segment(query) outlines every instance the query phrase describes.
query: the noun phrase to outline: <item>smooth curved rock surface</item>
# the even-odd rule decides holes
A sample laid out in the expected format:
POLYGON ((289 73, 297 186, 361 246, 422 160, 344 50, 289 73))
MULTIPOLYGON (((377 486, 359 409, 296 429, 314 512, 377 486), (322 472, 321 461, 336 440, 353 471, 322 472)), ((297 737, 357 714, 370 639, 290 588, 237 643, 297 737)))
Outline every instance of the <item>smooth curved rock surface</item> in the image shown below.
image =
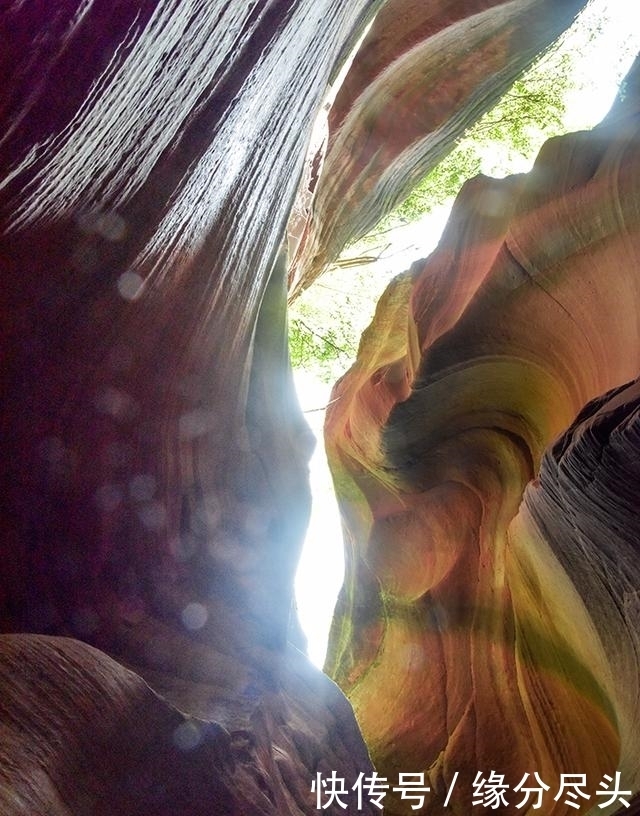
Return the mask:
POLYGON ((469 0, 422 2, 411 0, 391 0, 382 7, 361 46, 329 112, 327 143, 319 178, 304 179, 313 189, 313 203, 306 203, 307 219, 304 229, 300 223, 308 192, 303 186, 291 231, 302 234, 290 272, 290 288, 294 296, 309 286, 349 243, 365 235, 379 220, 408 195, 418 182, 449 152, 458 138, 494 104, 536 57, 568 27, 586 3, 573 0, 552 3, 547 0, 469 0))
MULTIPOLYGON (((391 151, 365 172, 343 126, 332 135, 325 169, 304 163, 316 116, 340 67, 382 2, 378 0, 231 0, 103 0, 15 3, 3 4, 0 64, 0 375, 3 391, 0 491, 0 798, 3 816, 90 814, 310 814, 318 811, 311 784, 316 774, 335 772, 348 783, 374 771, 349 705, 336 687, 289 645, 293 575, 308 513, 307 461, 312 443, 293 391, 286 344, 286 228, 300 179, 319 178, 314 217, 303 251, 326 258, 394 200, 423 161, 435 161, 450 141, 569 21, 583 3, 519 0, 506 4, 428 4, 436 20, 424 54, 440 89, 417 128, 383 116, 372 123, 391 151), (442 63, 442 43, 470 48, 460 62, 442 63), (371 193, 387 159, 395 167, 382 196, 371 193), (349 211, 338 230, 331 211, 342 198, 349 211), (492 70, 479 81, 478 61, 492 70)), ((464 409, 454 417, 475 450, 502 451, 499 469, 490 457, 478 462, 477 491, 454 480, 419 492, 418 506, 403 516, 395 504, 405 430, 390 424, 394 460, 373 468, 364 487, 383 502, 372 550, 373 567, 402 599, 407 615, 389 646, 421 664, 406 626, 426 588, 450 583, 454 600, 470 590, 467 580, 481 565, 490 587, 495 561, 488 511, 496 529, 510 521, 534 466, 551 435, 565 426, 585 400, 617 384, 633 363, 632 353, 603 379, 597 366, 614 356, 632 328, 631 297, 602 315, 619 333, 590 345, 562 311, 557 350, 530 346, 495 374, 481 361, 465 374, 466 353, 445 343, 469 303, 496 310, 487 271, 512 211, 521 213, 515 256, 539 260, 539 283, 549 286, 547 257, 536 249, 551 225, 568 257, 579 244, 581 221, 551 208, 550 179, 537 190, 516 179, 480 223, 469 217, 462 246, 487 242, 449 288, 447 260, 436 300, 428 287, 416 288, 417 317, 411 335, 411 377, 404 371, 410 275, 390 296, 397 317, 387 347, 375 340, 378 397, 353 422, 363 464, 379 456, 377 432, 418 373, 427 397, 431 363, 420 366, 420 346, 457 361, 462 398, 472 401, 486 370, 510 406, 491 428, 468 426, 464 409), (461 569, 449 544, 451 500, 472 548, 481 527, 487 562, 461 569), (599 359, 566 380, 564 342, 580 367, 591 352, 599 359), (387 550, 399 529, 409 548, 394 566, 387 550), (527 221, 525 197, 539 197, 541 219, 527 221), (508 396, 525 371, 532 374, 527 395, 508 396), (421 522, 431 526, 432 550, 421 547, 421 522), (503 498, 499 478, 513 479, 503 498)), ((561 203, 568 201, 604 233, 597 258, 623 267, 636 250, 633 236, 614 242, 632 222, 625 207, 602 211, 602 203, 634 181, 626 118, 620 118, 618 153, 584 138, 564 188, 555 158, 550 171, 561 203)), ((408 24, 411 57, 404 53, 402 25, 396 26, 370 89, 363 63, 334 109, 357 138, 389 71, 400 84, 413 74, 395 73, 396 61, 413 66, 429 26, 408 24)), ((610 663, 594 626, 582 643, 567 642, 577 667, 585 654, 599 659, 587 672, 589 693, 575 710, 602 722, 600 741, 607 757, 634 745, 631 730, 611 723, 619 699, 600 669, 610 663)), ((375 716, 393 734, 393 711, 409 711, 406 694, 384 691, 369 698, 365 728, 382 766, 410 772, 414 758, 404 739, 383 743, 369 726, 375 716)), ((377 579, 357 584, 355 646, 343 643, 354 679, 383 630, 377 579)), ((432 417, 433 443, 422 436, 408 400, 396 416, 426 455, 409 469, 419 480, 442 476, 426 454, 441 447, 447 416, 432 417)), ((431 697, 427 728, 411 713, 404 736, 431 749, 450 737, 431 697)), ((526 303, 550 305, 518 266, 504 262, 516 277, 500 284, 527 322, 526 303)), ((488 762, 497 741, 460 714, 463 727, 446 762, 469 761, 467 734, 488 762)), ((502 635, 514 621, 489 603, 484 626, 502 635)), ((465 626, 473 600, 459 606, 459 655, 470 654, 465 626)), ((343 504, 350 531, 359 536, 363 503, 343 504)), ((621 300, 593 271, 593 301, 621 300)), ((510 349, 511 322, 499 323, 492 341, 510 349)), ((461 686, 448 695, 454 718, 469 691, 461 686)), ((578 739, 592 732, 577 715, 565 727, 578 739)), ((530 529, 512 532, 516 552, 525 551, 530 529)), ((561 690, 571 702, 580 697, 574 675, 561 690)), ((582 614, 581 596, 569 581, 572 614, 582 614)), ((402 4, 393 2, 378 23, 385 29, 402 4)), ((511 668, 517 661, 505 635, 502 654, 511 668)), ((359 809, 351 796, 347 812, 377 812, 369 802, 359 809)), ((543 671, 541 687, 556 689, 543 671)))
POLYGON ((3 411, 0 438, 0 630, 76 637, 116 659, 69 640, 62 645, 23 634, 1 642, 2 814, 123 813, 315 813, 311 781, 330 764, 349 781, 372 768, 350 709, 340 691, 286 647, 296 564, 309 509, 307 462, 313 443, 293 391, 286 344, 285 263, 279 252, 316 112, 342 52, 349 49, 376 8, 375 2, 265 0, 260 2, 66 0, 54 3, 3 3, 0 99, 0 326, 3 411), (182 757, 166 741, 189 713, 231 734, 231 752, 218 742, 182 757), (166 784, 166 799, 155 800, 157 782, 166 784))
POLYGON ((518 525, 510 532, 514 561, 526 558, 527 540, 544 539, 571 581, 573 589, 589 612, 603 651, 602 676, 607 695, 614 705, 620 745, 620 767, 623 777, 638 787, 639 723, 640 677, 637 662, 640 633, 640 570, 638 560, 638 510, 640 499, 640 379, 593 400, 583 409, 567 431, 546 453, 541 464, 539 480, 527 487, 518 525))
MULTIPOLYGON (((390 776, 404 770, 427 772, 434 793, 425 812, 440 813, 455 771, 461 775, 451 803, 461 814, 469 807, 477 771, 502 773, 512 787, 534 769, 557 791, 560 773, 586 773, 593 798, 581 808, 598 812, 594 791, 605 774, 621 769, 626 789, 639 788, 637 599, 640 581, 637 565, 639 484, 637 384, 620 388, 640 371, 640 275, 638 64, 624 87, 624 99, 595 130, 550 140, 530 173, 499 181, 481 177, 464 185, 438 249, 390 285, 363 339, 356 364, 335 387, 326 423, 327 446, 346 529, 347 572, 334 623, 327 668, 350 697, 378 770, 390 776)), ((543 812, 555 815, 575 811, 552 799, 543 812)), ((391 799, 388 813, 408 813, 408 804, 391 799)), ((519 813, 515 798, 500 812, 519 813)))
MULTIPOLYGON (((326 774, 337 767, 351 785, 360 771, 371 770, 367 752, 352 724, 350 707, 335 685, 294 651, 273 664, 270 682, 265 682, 264 671, 240 701, 223 696, 204 671, 198 683, 188 682, 188 676, 150 675, 154 691, 141 677, 99 651, 76 640, 32 635, 0 635, 0 806, 2 813, 24 816, 91 816, 112 813, 199 816, 204 814, 273 816, 318 813, 309 781, 318 770, 326 774)), ((359 813, 351 804, 343 813, 359 813)))

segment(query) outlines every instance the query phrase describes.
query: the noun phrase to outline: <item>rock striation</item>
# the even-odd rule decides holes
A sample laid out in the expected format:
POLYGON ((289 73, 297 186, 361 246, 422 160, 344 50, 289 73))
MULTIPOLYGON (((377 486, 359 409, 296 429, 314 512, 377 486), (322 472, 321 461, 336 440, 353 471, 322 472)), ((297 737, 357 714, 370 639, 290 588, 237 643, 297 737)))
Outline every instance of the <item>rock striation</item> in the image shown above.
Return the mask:
MULTIPOLYGON (((637 316, 640 288, 638 79, 640 63, 636 63, 611 114, 595 130, 549 140, 529 174, 500 180, 479 177, 463 187, 437 250, 390 284, 362 341, 357 362, 335 387, 327 417, 327 446, 346 531, 347 572, 335 619, 327 668, 349 696, 378 771, 391 775, 404 770, 428 774, 433 793, 427 813, 440 813, 457 771, 460 780, 451 800, 454 812, 467 812, 477 772, 502 774, 512 787, 534 770, 557 792, 561 774, 586 773, 591 799, 580 803, 582 811, 600 812, 595 792, 604 775, 620 772, 629 791, 638 791, 638 620, 637 509, 640 505, 638 470, 640 332, 637 316)), ((544 813, 559 814, 575 810, 551 793, 544 813)), ((410 812, 399 798, 388 803, 389 813, 410 812)), ((522 813, 514 797, 499 812, 522 813)))
POLYGON ((585 2, 537 0, 522 2, 434 0, 426 3, 413 0, 390 0, 384 4, 367 33, 329 111, 325 152, 316 161, 322 172, 313 174, 301 191, 292 229, 300 239, 290 272, 290 287, 294 296, 310 284, 347 244, 365 235, 387 213, 394 208, 448 152, 471 124, 491 108, 533 60, 569 26, 585 2), (310 187, 314 195, 311 204, 307 200, 310 187), (299 212, 306 211, 306 223, 299 212))
POLYGON ((287 644, 295 568, 310 503, 306 466, 313 442, 296 402, 286 350, 285 263, 279 252, 314 119, 341 52, 350 49, 375 10, 373 2, 208 2, 67 0, 55 4, 5 3, 2 7, 0 179, 1 375, 3 398, 0 565, 0 701, 0 811, 5 814, 181 813, 296 814, 317 812, 311 785, 317 772, 335 770, 352 783, 372 767, 349 706, 335 686, 287 644))
MULTIPOLYGON (((592 773, 621 767, 626 783, 637 788, 635 600, 632 467, 619 490, 595 461, 622 462, 633 439, 634 386, 619 388, 637 375, 637 170, 635 89, 601 129, 549 144, 531 177, 469 185, 438 254, 401 278, 384 298, 355 370, 338 386, 340 399, 329 420, 329 439, 349 542, 348 581, 335 627, 330 669, 353 703, 290 642, 301 644, 292 607, 293 577, 309 509, 307 462, 313 443, 294 394, 286 344, 287 274, 294 293, 308 284, 328 260, 393 204, 575 16, 584 2, 341 0, 62 0, 54 4, 7 2, 0 9, 3 48, 0 57, 0 376, 3 398, 0 445, 0 806, 3 816, 136 815, 378 813, 372 801, 317 804, 321 776, 335 773, 349 785, 378 772, 428 771, 437 810, 442 782, 482 761, 514 773, 529 763, 543 774, 561 757, 592 773), (329 93, 336 95, 323 148, 313 132, 329 93), (339 72, 363 35, 346 84, 339 90, 339 72), (586 411, 563 442, 544 452, 581 410, 586 411), (608 498, 603 511, 586 510, 591 495, 608 498), (611 580, 610 560, 630 570, 611 580), (561 524, 553 502, 572 507, 561 524), (577 569, 574 553, 589 552, 577 569)), ((408 804, 389 794, 389 813, 408 804)))

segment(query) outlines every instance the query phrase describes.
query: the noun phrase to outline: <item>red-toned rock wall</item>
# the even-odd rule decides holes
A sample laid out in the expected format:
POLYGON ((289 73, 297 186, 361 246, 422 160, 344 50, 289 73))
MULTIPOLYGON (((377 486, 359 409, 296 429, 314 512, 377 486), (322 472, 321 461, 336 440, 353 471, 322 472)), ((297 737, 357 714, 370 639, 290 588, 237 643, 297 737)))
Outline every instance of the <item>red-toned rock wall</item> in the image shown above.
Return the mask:
MULTIPOLYGON (((638 372, 640 368, 640 265, 639 62, 623 87, 621 100, 597 129, 548 141, 530 173, 498 181, 479 177, 463 187, 437 250, 391 284, 361 345, 357 362, 335 387, 327 419, 327 445, 346 530, 347 573, 335 620, 327 667, 349 696, 378 770, 393 776, 400 771, 425 772, 433 789, 427 812, 439 814, 457 771, 460 777, 451 802, 462 814, 470 806, 477 772, 502 774, 511 787, 536 770, 552 789, 542 813, 574 813, 573 803, 553 799, 562 774, 586 773, 591 800, 580 801, 580 812, 600 812, 595 792, 604 775, 620 771, 626 790, 639 790, 640 746, 638 742, 638 509, 640 505, 638 372)), ((521 813, 515 793, 499 812, 521 813)), ((389 813, 410 812, 398 798, 389 802, 389 813)))
POLYGON ((300 239, 290 272, 290 286, 295 294, 307 287, 348 243, 363 236, 410 191, 449 151, 466 129, 491 107, 533 60, 569 26, 585 2, 536 0, 522 2, 433 0, 425 3, 412 0, 389 0, 373 22, 337 95, 329 116, 326 153, 319 178, 309 180, 314 192, 304 228, 296 224, 300 239))
POLYGON ((287 644, 294 572, 308 512, 307 460, 313 443, 293 394, 286 343, 285 264, 279 252, 313 122, 339 54, 350 46, 375 9, 375 3, 268 0, 264 2, 69 2, 3 4, 0 98, 0 274, 2 418, 1 456, 0 627, 4 633, 39 633, 0 638, 0 811, 4 814, 180 813, 315 813, 314 773, 334 769, 352 782, 371 766, 348 704, 335 686, 287 644))
MULTIPOLYGON (((295 566, 308 514, 307 461, 312 443, 293 391, 286 344, 286 227, 297 194, 298 229, 289 226, 292 247, 301 236, 293 288, 304 287, 341 246, 383 213, 571 20, 584 2, 428 3, 322 0, 178 0, 16 2, 3 3, 0 63, 0 378, 3 402, 0 444, 0 808, 3 814, 288 814, 318 812, 311 781, 334 771, 350 784, 373 769, 349 705, 336 687, 287 642, 295 566), (332 114, 324 164, 305 160, 316 116, 348 53, 381 8, 332 114)), ((632 365, 632 354, 606 382, 598 372, 599 359, 569 387, 529 358, 495 375, 505 396, 533 371, 528 394, 512 397, 513 427, 473 435, 464 410, 454 416, 479 452, 487 435, 504 457, 497 474, 488 459, 475 474, 484 493, 468 503, 454 479, 421 494, 417 515, 433 529, 433 542, 447 541, 448 501, 455 501, 471 543, 487 505, 496 528, 512 518, 533 466, 517 433, 534 418, 547 384, 555 389, 549 408, 528 437, 539 458, 551 434, 565 427, 585 400, 602 392, 632 365), (514 480, 505 498, 495 482, 504 473, 514 480), (527 396, 533 403, 520 422, 516 414, 527 396)), ((396 324, 369 346, 385 365, 376 423, 364 424, 366 456, 378 457, 378 434, 394 404, 407 397, 421 356, 478 296, 511 216, 528 197, 514 181, 483 221, 450 241, 468 247, 477 228, 487 244, 457 281, 445 279, 437 295, 415 289, 416 319, 410 333, 411 379, 405 371, 406 325, 396 324)), ((424 553, 410 512, 401 537, 426 562, 420 575, 412 556, 392 564, 387 545, 394 547, 396 471, 403 470, 401 443, 381 484, 367 476, 384 508, 375 537, 376 571, 400 582, 408 604, 451 574, 463 595, 479 561, 454 570, 448 545, 424 553)), ((412 741, 435 747, 450 736, 446 724, 403 719, 408 696, 371 695, 362 725, 381 766, 410 771, 414 756, 401 739, 384 750, 367 717, 392 730, 402 720, 412 741)), ((353 570, 356 642, 334 649, 338 677, 363 715, 363 703, 345 678, 365 668, 383 630, 378 583, 353 570)), ((519 237, 537 244, 541 229, 556 228, 560 247, 572 233, 564 210, 549 212, 543 184, 543 220, 519 237)), ((632 318, 615 309, 620 334, 602 344, 606 360, 613 359, 632 318)), ((604 713, 602 743, 611 755, 626 738, 604 713)), ((363 504, 348 497, 343 509, 352 536, 359 536, 363 504)), ((464 350, 460 352, 461 394, 473 404, 476 366, 466 380, 464 350)), ((488 607, 487 626, 500 633, 509 623, 500 604, 488 607)), ((488 528, 482 532, 489 591, 496 557, 488 528)), ((398 315, 408 313, 409 278, 392 297, 398 315)), ((526 302, 546 299, 525 285, 512 306, 527 314, 526 302)), ((576 329, 570 347, 579 362, 589 346, 576 329)), ((469 634, 461 624, 455 648, 467 658, 469 634)), ((599 189, 587 202, 596 221, 605 193, 599 189)), ((447 417, 430 419, 437 450, 447 417)), ((449 757, 463 768, 477 756, 460 749, 449 757)), ((412 401, 397 414, 410 437, 412 401)), ((468 694, 462 687, 448 698, 456 713, 468 694)), ((359 809, 351 796, 347 812, 378 812, 371 802, 359 809)), ((482 732, 492 755, 491 730, 471 729, 474 740, 482 732)), ((585 146, 585 164, 605 161, 585 146)), ((592 292, 593 301, 612 296, 605 286, 592 292)), ((404 649, 403 626, 389 646, 404 649)), ((494 339, 508 344, 509 320, 494 339)), ((428 456, 415 465, 430 480, 428 456)), ((353 477, 346 474, 339 487, 352 491, 353 477)), ((601 714, 597 695, 588 716, 601 714)), ((617 243, 611 256, 627 263, 617 243)), ((419 435, 426 456, 432 442, 419 435)))

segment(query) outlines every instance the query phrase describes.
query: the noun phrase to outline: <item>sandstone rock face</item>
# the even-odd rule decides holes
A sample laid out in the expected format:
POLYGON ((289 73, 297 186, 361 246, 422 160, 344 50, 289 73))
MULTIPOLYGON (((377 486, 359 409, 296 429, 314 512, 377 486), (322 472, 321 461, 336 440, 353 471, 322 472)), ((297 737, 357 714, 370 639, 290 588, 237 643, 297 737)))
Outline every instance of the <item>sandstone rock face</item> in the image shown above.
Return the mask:
POLYGON ((313 443, 293 393, 286 346, 284 260, 277 259, 314 119, 339 54, 350 48, 376 8, 372 2, 202 2, 198 1, 3 3, 0 163, 1 378, 3 394, 0 625, 3 632, 72 637, 94 645, 13 635, 2 642, 0 811, 4 814, 185 813, 316 813, 311 784, 317 771, 335 770, 352 783, 372 767, 347 702, 335 686, 286 645, 294 573, 308 511, 307 460, 313 443))
MULTIPOLYGON (((310 781, 319 772, 328 776, 335 767, 350 782, 361 772, 371 772, 369 757, 353 722, 350 706, 333 683, 293 651, 272 662, 270 678, 263 664, 241 697, 227 679, 227 691, 213 685, 205 658, 197 663, 202 675, 197 682, 184 671, 179 677, 144 672, 156 691, 139 676, 97 650, 76 640, 32 635, 0 636, 0 807, 3 814, 62 816, 89 816, 115 813, 167 816, 311 814, 318 812, 310 781)), ((347 799, 345 813, 361 812, 347 799)), ((365 803, 365 813, 376 812, 365 803)))
MULTIPOLYGON (((498 181, 479 177, 463 187, 437 251, 391 283, 364 338, 356 365, 336 386, 327 419, 327 444, 346 527, 347 573, 334 626, 327 668, 349 695, 379 772, 424 771, 432 782, 431 813, 440 813, 456 772, 460 775, 451 801, 455 812, 468 812, 477 771, 501 773, 512 787, 535 769, 552 789, 544 813, 574 813, 574 806, 552 800, 562 774, 586 773, 591 800, 579 802, 583 811, 601 812, 595 793, 604 775, 620 771, 627 790, 639 789, 640 746, 638 742, 638 515, 640 484, 638 468, 640 333, 637 311, 640 294, 640 264, 638 85, 640 64, 636 64, 613 111, 597 129, 548 141, 530 174, 498 181)), ((500 812, 522 813, 514 794, 500 812)), ((389 813, 409 812, 406 803, 390 800, 389 813)))
POLYGON ((448 152, 465 130, 493 105, 538 54, 560 35, 586 3, 539 0, 516 2, 452 0, 388 0, 375 19, 329 112, 327 144, 320 177, 309 180, 315 194, 304 229, 297 225, 302 234, 290 275, 293 294, 307 287, 349 242, 363 236, 410 191, 448 152))
MULTIPOLYGON (((308 513, 307 461, 313 442, 297 406, 286 349, 286 276, 298 290, 347 242, 383 213, 571 20, 583 2, 407 2, 403 0, 209 0, 65 0, 3 4, 0 100, 0 376, 3 390, 0 543, 0 806, 3 816, 122 814, 312 814, 320 809, 310 784, 333 771, 349 785, 374 771, 348 702, 335 685, 289 644, 293 574, 308 513), (304 164, 314 121, 346 57, 379 11, 330 116, 328 144, 304 164), (297 254, 293 268, 282 251, 288 225, 297 254)), ((571 546, 585 547, 577 521, 568 546, 552 502, 565 501, 588 521, 580 499, 598 486, 577 465, 573 482, 564 471, 582 447, 544 459, 539 488, 532 482, 546 447, 585 404, 636 373, 634 119, 623 109, 607 131, 551 145, 536 177, 471 186, 428 277, 412 273, 401 279, 380 308, 381 335, 369 338, 329 425, 345 517, 352 543, 350 571, 331 661, 383 771, 429 771, 436 798, 453 768, 468 772, 476 760, 517 771, 530 759, 541 773, 560 755, 581 759, 580 771, 635 767, 633 631, 636 583, 631 573, 607 584, 615 540, 573 575, 571 546), (590 578, 597 574, 606 615, 592 615, 590 578), (529 731, 494 730, 525 710, 529 731), (535 589, 541 576, 555 582, 561 593, 535 589), (617 625, 619 652, 603 640, 617 625), (530 593, 542 599, 534 621, 530 593)), ((600 412, 632 427, 622 391, 592 407, 584 420, 602 442, 600 412)), ((379 813, 374 804, 351 797, 325 812, 379 813)), ((614 491, 606 512, 632 514, 633 496, 614 491)), ((625 562, 632 563, 633 540, 615 526, 625 562)))

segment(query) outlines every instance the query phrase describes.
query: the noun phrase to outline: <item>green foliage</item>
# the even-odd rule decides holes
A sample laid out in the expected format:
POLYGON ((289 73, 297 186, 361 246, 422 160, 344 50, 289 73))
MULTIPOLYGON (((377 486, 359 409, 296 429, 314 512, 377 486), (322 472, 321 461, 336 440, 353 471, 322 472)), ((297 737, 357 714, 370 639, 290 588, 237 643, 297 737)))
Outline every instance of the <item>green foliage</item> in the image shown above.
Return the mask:
POLYGON ((333 383, 351 366, 356 356, 361 335, 372 319, 380 294, 390 279, 389 271, 383 266, 373 263, 370 254, 333 267, 299 297, 294 302, 289 309, 289 339, 291 362, 294 369, 303 369, 325 383, 333 383))
MULTIPOLYGON (((565 97, 572 86, 571 73, 573 54, 565 50, 557 48, 543 57, 507 92, 497 105, 469 130, 445 159, 419 183, 405 201, 383 220, 371 234, 349 249, 349 255, 371 254, 371 245, 388 246, 393 240, 390 234, 395 228, 417 220, 432 210, 452 200, 464 182, 480 173, 499 176, 528 170, 545 139, 564 132, 565 97)), ((338 267, 329 271, 292 305, 289 315, 290 347, 293 367, 305 369, 325 382, 335 381, 350 365, 356 354, 360 335, 370 321, 379 294, 389 278, 377 272, 378 263, 359 268, 351 262, 348 269, 338 267)))
POLYGON ((335 371, 348 367, 350 361, 354 359, 357 347, 352 341, 350 325, 343 320, 337 325, 333 324, 330 328, 326 325, 326 320, 318 313, 307 316, 303 307, 296 310, 298 314, 290 317, 289 328, 289 339, 291 362, 294 369, 303 369, 312 370, 315 375, 324 382, 330 382, 335 379, 335 371))
POLYGON ((464 182, 481 171, 481 158, 474 143, 469 143, 465 139, 426 177, 420 182, 404 202, 380 223, 380 227, 384 228, 401 223, 409 223, 418 219, 457 194, 464 182))
POLYGON ((363 301, 370 299, 361 293, 366 291, 359 271, 332 270, 295 301, 289 311, 289 341, 291 362, 294 369, 306 369, 325 382, 333 382, 350 366, 356 355, 360 335, 365 327, 361 320, 363 301))
POLYGON ((498 104, 470 129, 446 158, 419 183, 406 200, 381 222, 375 232, 386 229, 396 224, 415 220, 455 196, 464 182, 481 172, 503 175, 508 172, 517 172, 533 159, 546 139, 563 132, 562 122, 565 111, 565 96, 570 87, 570 54, 554 51, 535 64, 503 97, 498 104))

